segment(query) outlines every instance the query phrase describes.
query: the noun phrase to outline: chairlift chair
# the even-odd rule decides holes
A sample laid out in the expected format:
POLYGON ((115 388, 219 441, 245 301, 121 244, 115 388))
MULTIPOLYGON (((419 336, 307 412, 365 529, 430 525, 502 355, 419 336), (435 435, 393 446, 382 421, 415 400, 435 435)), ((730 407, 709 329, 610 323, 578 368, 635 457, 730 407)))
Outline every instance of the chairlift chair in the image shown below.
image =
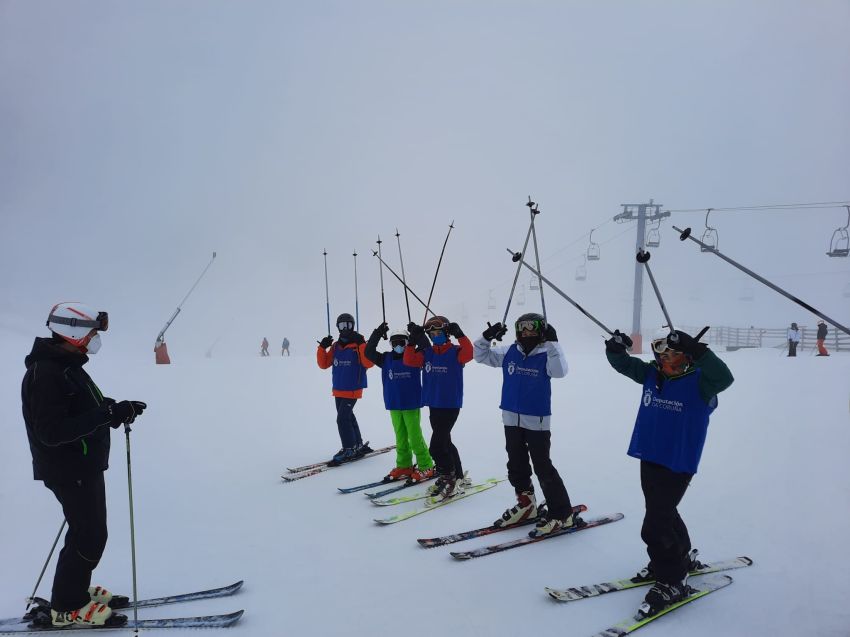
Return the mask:
POLYGON ((587 276, 586 263, 586 257, 584 263, 578 266, 576 270, 575 279, 578 281, 582 281, 586 280, 587 276))
POLYGON ((646 246, 651 248, 660 247, 660 219, 658 219, 656 225, 648 230, 646 237, 646 246))
POLYGON ((540 288, 539 283, 539 279, 534 275, 532 275, 529 282, 529 289, 533 291, 539 291, 540 288))
POLYGON ((496 302, 495 298, 492 293, 491 289, 488 299, 488 309, 492 310, 496 309, 496 302))
POLYGON ((710 207, 706 212, 705 225, 705 229, 700 240, 706 245, 701 247, 701 252, 709 252, 716 251, 718 247, 718 235, 716 229, 708 225, 708 219, 709 215, 712 210, 710 207))
POLYGON ((517 301, 516 299, 517 306, 525 306, 525 286, 520 284, 517 294, 517 301))
POLYGON ((848 227, 850 227, 850 206, 846 206, 848 214, 848 221, 846 225, 835 230, 832 236, 830 244, 830 249, 826 254, 831 257, 848 257, 850 254, 850 235, 848 235, 848 227))
POLYGON ((591 230, 589 244, 586 252, 586 256, 587 260, 594 261, 600 259, 600 247, 598 243, 592 241, 592 236, 593 230, 591 230))

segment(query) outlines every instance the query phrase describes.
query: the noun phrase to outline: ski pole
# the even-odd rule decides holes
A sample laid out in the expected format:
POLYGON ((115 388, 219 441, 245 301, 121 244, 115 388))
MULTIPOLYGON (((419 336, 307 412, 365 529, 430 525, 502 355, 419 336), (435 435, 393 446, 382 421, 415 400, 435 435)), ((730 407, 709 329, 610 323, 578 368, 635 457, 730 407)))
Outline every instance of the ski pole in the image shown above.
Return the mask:
POLYGON ((30 607, 34 602, 35 595, 51 558, 67 522, 64 517, 59 531, 57 534, 52 546, 39 575, 31 595, 27 600, 27 606, 26 610, 28 611, 30 607))
POLYGON ((522 259, 522 253, 515 253, 509 249, 506 250, 512 255, 514 261, 519 262, 521 266, 523 265, 530 270, 533 274, 537 275, 540 280, 548 285, 558 294, 588 318, 610 335, 615 335, 612 331, 582 307, 534 268, 522 259))
POLYGON ((683 241, 689 239, 695 242, 707 251, 712 253, 777 292, 824 320, 846 333, 850 335, 850 328, 846 327, 827 316, 810 305, 801 300, 740 264, 723 254, 715 248, 709 246, 692 236, 690 227, 683 230, 673 226, 673 229, 680 233, 680 240, 683 241))
POLYGON ((385 297, 383 279, 383 261, 381 257, 381 247, 382 241, 378 234, 377 242, 378 248, 377 252, 379 256, 379 270, 380 280, 381 294, 382 316, 382 322, 385 323, 386 321, 385 302, 385 297))
MULTIPOLYGON (((529 207, 531 216, 531 222, 532 236, 534 247, 536 263, 538 272, 542 271, 541 269, 537 242, 535 222, 535 215, 539 214, 538 206, 536 204, 532 206, 530 200, 528 206, 529 207)), ((541 284, 539 287, 542 311, 545 322, 547 317, 544 296, 543 286, 541 284)))
POLYGON ((417 301, 426 308, 426 318, 429 311, 434 316, 435 315, 434 311, 419 297, 389 265, 384 262, 379 254, 377 250, 373 250, 373 256, 379 259, 384 268, 385 268, 394 276, 417 301))
POLYGON ((328 335, 332 334, 331 333, 330 321, 329 298, 328 285, 327 262, 327 254, 326 250, 323 251, 324 261, 325 289, 326 289, 326 304, 328 335))
POLYGON ((359 297, 358 292, 357 269, 357 255, 356 250, 353 254, 354 260, 354 271, 355 293, 355 329, 359 328, 359 297))
POLYGON ((406 279, 403 262, 401 246, 400 245, 400 235, 397 228, 395 236, 396 236, 397 240, 402 277, 402 282, 405 283, 404 291, 407 310, 408 322, 412 320, 411 318, 409 302, 408 292, 406 284, 406 279))
POLYGON ((427 319, 427 315, 439 271, 449 237, 454 226, 452 221, 445 239, 438 262, 431 288, 426 306, 426 311, 423 320, 423 326, 427 319))
POLYGON ((649 252, 640 249, 636 256, 637 261, 644 265, 661 308, 667 322, 670 332, 668 340, 673 343, 678 342, 678 337, 675 333, 673 324, 665 305, 662 297, 651 270, 648 262, 651 256, 649 252))
MULTIPOLYGON (((533 228, 536 205, 529 195, 529 201, 526 205, 530 208, 531 214, 531 220, 523 246, 522 250, 519 254, 521 259, 525 254, 526 250, 533 228)), ((502 322, 503 326, 507 324, 507 318, 521 268, 521 264, 518 264, 511 290, 505 310, 502 322)), ((512 256, 515 253, 511 252, 512 256)))
POLYGON ((124 424, 126 447, 126 453, 128 484, 128 489, 130 520, 131 546, 132 571, 133 589, 133 608, 135 633, 138 634, 138 605, 137 582, 136 554, 134 524, 134 511, 132 481, 131 464, 131 454, 130 435, 131 429, 128 423, 124 424))
POLYGON ((164 342, 164 334, 181 310, 183 305, 210 267, 216 257, 216 252, 212 252, 212 258, 196 281, 187 293, 165 325, 157 336, 156 343, 160 344, 164 342))

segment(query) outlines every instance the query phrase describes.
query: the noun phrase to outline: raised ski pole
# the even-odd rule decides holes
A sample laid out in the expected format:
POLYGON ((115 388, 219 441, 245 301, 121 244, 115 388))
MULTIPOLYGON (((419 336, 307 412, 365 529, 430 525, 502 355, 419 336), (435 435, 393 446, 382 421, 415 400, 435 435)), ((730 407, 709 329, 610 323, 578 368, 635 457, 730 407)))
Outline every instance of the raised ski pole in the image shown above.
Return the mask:
MULTIPOLYGON (((507 318, 521 268, 521 264, 518 264, 511 290, 506 306, 502 321, 502 325, 507 325, 507 318)), ((529 201, 526 205, 532 210, 531 220, 523 246, 522 250, 520 253, 520 258, 525 255, 526 249, 532 232, 534 221, 534 216, 533 212, 535 204, 529 195, 529 201)), ((511 252, 512 256, 515 253, 511 252)), ((516 262, 519 259, 515 259, 516 262)))
POLYGON ((452 221, 445 239, 438 262, 428 299, 428 301, 425 305, 426 309, 425 315, 423 319, 423 326, 427 319, 427 315, 430 304, 440 268, 442 260, 449 237, 454 226, 452 221))
POLYGON ((522 259, 522 254, 518 252, 515 253, 509 249, 506 250, 512 255, 512 260, 519 263, 529 269, 533 274, 537 275, 542 282, 547 284, 550 288, 575 307, 579 311, 610 335, 615 334, 606 326, 566 294, 559 288, 537 270, 522 259))
POLYGON ((401 266, 402 282, 405 283, 404 290, 405 294, 405 298, 407 310, 408 322, 412 321, 411 316, 410 309, 408 292, 406 284, 406 279, 403 262, 402 253, 400 242, 400 235, 396 227, 396 235, 397 240, 399 256, 401 266))
POLYGON ((752 271, 728 257, 724 255, 717 249, 709 246, 697 239, 691 236, 691 228, 686 228, 684 231, 674 226, 673 229, 680 233, 680 240, 684 241, 690 239, 702 247, 706 252, 710 252, 777 292, 824 320, 846 333, 850 335, 850 329, 835 321, 813 307, 789 293, 752 271))
POLYGON ((373 250, 373 256, 379 259, 384 268, 386 268, 405 288, 426 310, 426 318, 429 311, 434 316, 435 315, 434 311, 419 297, 389 265, 384 261, 382 259, 377 250, 373 250))
POLYGON ((39 575, 31 595, 27 600, 27 606, 26 610, 28 611, 30 607, 34 602, 35 595, 51 558, 67 522, 63 517, 63 521, 57 534, 46 560, 39 575))
POLYGON ((128 484, 129 511, 130 515, 131 554, 132 564, 133 596, 134 633, 138 635, 138 604, 137 581, 136 554, 134 523, 134 510, 131 465, 131 454, 130 435, 131 429, 129 423, 124 423, 126 446, 126 453, 128 484))
MULTIPOLYGON (((535 254, 536 264, 538 273, 542 271, 541 269, 537 242, 535 222, 535 216, 540 213, 538 207, 529 196, 529 201, 526 205, 530 208, 531 222, 532 236, 535 254)), ((541 284, 539 288, 541 300, 542 311, 544 318, 545 322, 547 318, 543 287, 541 284)))
POLYGON ((323 250, 324 262, 324 275, 325 279, 326 299, 327 325, 327 332, 329 336, 331 333, 330 321, 329 298, 328 284, 327 263, 327 254, 326 250, 323 250))
POLYGON ((675 333, 673 324, 665 305, 659 289, 657 285, 648 262, 651 256, 649 252, 640 249, 636 256, 636 260, 640 263, 644 265, 657 298, 667 323, 670 333, 667 340, 673 343, 678 342, 678 337, 675 333))
MULTIPOLYGON (((377 243, 378 248, 377 252, 379 259, 379 268, 380 282, 381 294, 382 316, 382 322, 386 323, 385 301, 385 297, 383 279, 383 261, 381 257, 381 247, 382 241, 378 234, 377 243)), ((384 338, 386 339, 386 335, 384 338)))
POLYGON ((358 292, 357 269, 357 255, 356 250, 353 254, 354 260, 354 271, 355 293, 355 329, 359 329, 359 297, 358 292))
POLYGON ((216 257, 216 252, 212 252, 212 258, 196 281, 187 293, 158 335, 156 341, 158 346, 164 342, 164 334, 181 310, 183 305, 200 281, 204 276, 216 257))

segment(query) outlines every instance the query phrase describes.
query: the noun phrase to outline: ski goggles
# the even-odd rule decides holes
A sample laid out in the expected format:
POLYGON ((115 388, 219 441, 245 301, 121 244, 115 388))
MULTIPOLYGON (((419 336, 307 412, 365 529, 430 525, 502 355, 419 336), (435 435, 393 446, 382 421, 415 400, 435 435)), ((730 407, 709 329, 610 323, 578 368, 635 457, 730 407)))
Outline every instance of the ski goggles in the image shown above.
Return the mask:
POLYGON ((529 320, 516 321, 515 326, 516 332, 524 332, 522 331, 534 332, 538 334, 542 333, 544 329, 544 321, 537 319, 529 320))
POLYGON ((430 334, 439 333, 445 331, 449 324, 432 320, 424 326, 425 331, 430 334))
POLYGON ((68 325, 75 327, 86 327, 95 329, 101 331, 106 331, 108 328, 108 312, 100 311, 94 320, 72 317, 63 317, 50 314, 46 323, 49 327, 49 323, 68 325))
POLYGON ((653 340, 651 344, 652 349, 656 354, 661 354, 669 350, 671 352, 676 353, 676 350, 674 350, 669 346, 667 337, 664 338, 653 340))
POLYGON ((341 321, 337 323, 337 327, 339 331, 354 330, 354 322, 350 321, 341 321))

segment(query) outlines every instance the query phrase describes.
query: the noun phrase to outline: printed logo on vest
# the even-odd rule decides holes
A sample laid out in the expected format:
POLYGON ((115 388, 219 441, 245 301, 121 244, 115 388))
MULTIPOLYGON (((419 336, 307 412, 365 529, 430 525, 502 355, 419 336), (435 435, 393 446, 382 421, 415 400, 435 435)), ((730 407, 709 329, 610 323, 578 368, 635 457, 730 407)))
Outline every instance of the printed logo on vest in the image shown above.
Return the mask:
POLYGON ((509 375, 513 375, 515 368, 516 367, 514 361, 510 362, 507 368, 507 371, 509 375))
POLYGON ((426 373, 430 373, 431 369, 431 364, 430 362, 426 362, 425 367, 425 371, 426 373))
POLYGON ((643 404, 648 407, 651 404, 652 400, 652 394, 650 389, 646 389, 644 393, 643 400, 643 404))
POLYGON ((391 381, 393 378, 393 371, 391 368, 388 372, 388 377, 391 381))
POLYGON ((333 362, 333 364, 335 367, 339 365, 339 363, 338 359, 334 359, 333 362))

